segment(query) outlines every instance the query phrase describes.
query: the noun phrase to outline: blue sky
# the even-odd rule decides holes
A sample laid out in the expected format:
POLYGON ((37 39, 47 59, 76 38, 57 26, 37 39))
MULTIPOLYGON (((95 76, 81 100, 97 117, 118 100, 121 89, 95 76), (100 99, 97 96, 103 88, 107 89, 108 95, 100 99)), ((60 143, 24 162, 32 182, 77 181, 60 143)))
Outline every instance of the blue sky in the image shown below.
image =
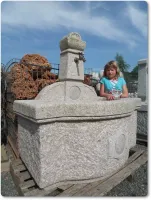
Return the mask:
POLYGON ((60 56, 59 41, 66 35, 71 32, 78 32, 86 43, 85 55, 86 61, 84 65, 87 68, 91 68, 95 71, 100 71, 108 61, 115 59, 116 53, 121 54, 126 62, 131 66, 130 71, 137 65, 138 60, 148 58, 148 3, 141 1, 89 1, 78 2, 66 1, 58 2, 54 1, 40 2, 36 1, 22 2, 17 1, 13 2, 1 2, 1 56, 1 62, 5 64, 13 58, 22 58, 25 54, 36 53, 46 57, 51 63, 60 63, 60 56))

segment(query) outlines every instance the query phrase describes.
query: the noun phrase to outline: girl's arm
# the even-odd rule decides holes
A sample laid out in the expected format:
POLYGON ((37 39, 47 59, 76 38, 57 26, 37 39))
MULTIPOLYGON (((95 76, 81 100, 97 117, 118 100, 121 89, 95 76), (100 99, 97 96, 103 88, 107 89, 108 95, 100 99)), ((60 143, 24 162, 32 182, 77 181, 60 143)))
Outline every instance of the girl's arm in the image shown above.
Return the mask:
POLYGON ((104 88, 104 84, 100 84, 100 95, 101 97, 105 97, 109 100, 114 100, 114 96, 111 94, 105 93, 104 90, 105 92, 104 88))
POLYGON ((128 96, 128 90, 126 85, 123 85, 123 91, 121 96, 119 97, 122 98, 127 98, 128 96))

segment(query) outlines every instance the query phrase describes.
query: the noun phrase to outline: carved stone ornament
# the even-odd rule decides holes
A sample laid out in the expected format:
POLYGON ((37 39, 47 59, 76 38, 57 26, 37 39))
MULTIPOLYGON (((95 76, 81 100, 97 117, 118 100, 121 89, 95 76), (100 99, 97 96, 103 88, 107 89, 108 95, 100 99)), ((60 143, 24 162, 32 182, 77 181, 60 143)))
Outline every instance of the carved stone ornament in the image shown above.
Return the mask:
POLYGON ((72 32, 70 34, 64 37, 63 38, 60 42, 60 50, 63 51, 67 49, 74 49, 82 51, 84 51, 84 50, 86 46, 86 42, 84 41, 82 41, 81 37, 78 33, 72 32))

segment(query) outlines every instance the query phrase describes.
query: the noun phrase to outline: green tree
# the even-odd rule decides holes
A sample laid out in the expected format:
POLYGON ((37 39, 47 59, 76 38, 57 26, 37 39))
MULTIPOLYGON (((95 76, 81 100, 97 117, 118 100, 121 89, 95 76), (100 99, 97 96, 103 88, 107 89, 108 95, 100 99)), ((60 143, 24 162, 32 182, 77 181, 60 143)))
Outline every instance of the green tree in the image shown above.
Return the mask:
POLYGON ((117 53, 115 59, 117 61, 119 68, 121 72, 128 72, 128 70, 130 66, 130 65, 125 62, 123 56, 117 53))
POLYGON ((131 73, 138 73, 138 65, 134 67, 131 73))
POLYGON ((131 77, 136 80, 138 79, 138 66, 139 65, 135 66, 131 72, 131 77))

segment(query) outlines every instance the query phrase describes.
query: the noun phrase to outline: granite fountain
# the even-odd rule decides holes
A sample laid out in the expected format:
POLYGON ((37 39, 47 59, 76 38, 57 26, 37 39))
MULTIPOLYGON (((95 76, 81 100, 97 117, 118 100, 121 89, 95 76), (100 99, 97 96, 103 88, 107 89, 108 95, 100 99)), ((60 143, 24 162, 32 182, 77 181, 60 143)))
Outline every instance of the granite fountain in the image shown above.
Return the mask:
POLYGON ((129 150, 136 144, 137 110, 141 104, 141 99, 137 98, 125 98, 112 101, 108 101, 103 98, 97 96, 94 88, 83 83, 84 77, 84 61, 85 63, 84 51, 86 44, 78 33, 71 32, 60 41, 60 58, 59 81, 42 89, 34 100, 16 100, 14 103, 14 110, 18 117, 18 136, 20 156, 34 179, 40 188, 48 188, 71 183, 88 183, 98 180, 102 180, 111 175, 124 165, 129 156, 129 150))

